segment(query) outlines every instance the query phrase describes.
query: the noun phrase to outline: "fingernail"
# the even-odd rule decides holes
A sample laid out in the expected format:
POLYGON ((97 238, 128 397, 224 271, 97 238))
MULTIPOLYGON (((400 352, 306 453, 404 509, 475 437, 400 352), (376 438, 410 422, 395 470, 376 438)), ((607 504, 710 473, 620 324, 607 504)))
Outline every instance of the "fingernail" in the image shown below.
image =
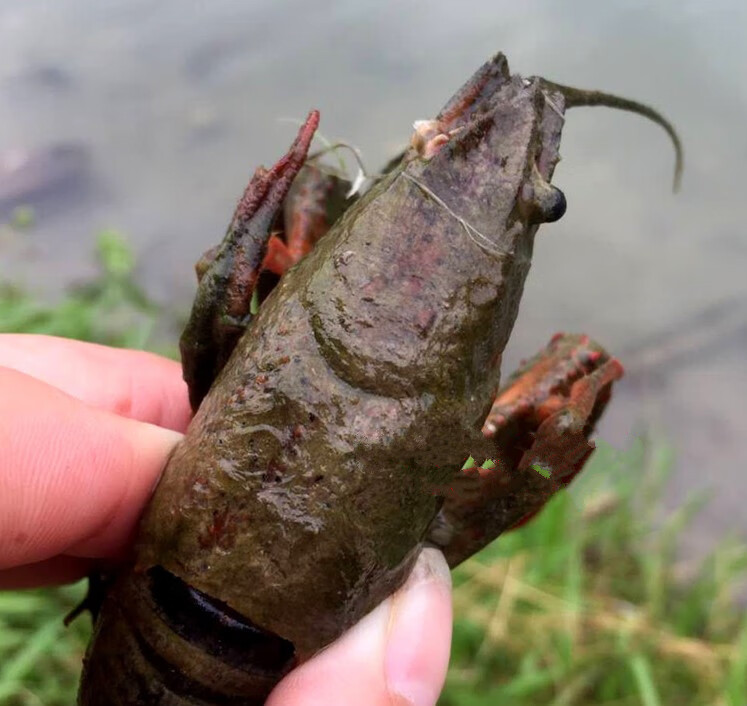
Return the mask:
POLYGON ((443 634, 450 635, 451 623, 450 594, 451 578, 448 566, 441 552, 427 547, 421 553, 410 576, 404 586, 392 597, 392 601, 385 659, 385 673, 393 704, 400 706, 434 706, 438 699, 448 662, 450 642, 443 634))

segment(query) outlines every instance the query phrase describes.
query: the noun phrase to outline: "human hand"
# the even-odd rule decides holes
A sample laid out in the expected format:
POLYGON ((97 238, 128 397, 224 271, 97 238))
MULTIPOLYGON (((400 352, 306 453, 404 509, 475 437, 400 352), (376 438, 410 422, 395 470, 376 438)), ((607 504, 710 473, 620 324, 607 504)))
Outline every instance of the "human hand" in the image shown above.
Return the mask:
MULTIPOLYGON (((96 560, 122 557, 132 540, 137 522, 173 446, 177 443, 191 416, 179 364, 147 353, 121 350, 46 336, 7 334, 0 338, 0 588, 17 588, 68 582, 86 575, 96 560)), ((327 649, 289 674, 272 693, 267 706, 304 706, 354 703, 358 706, 425 706, 435 704, 442 685, 448 660, 451 628, 450 580, 448 568, 439 551, 424 549, 407 583, 327 649)))

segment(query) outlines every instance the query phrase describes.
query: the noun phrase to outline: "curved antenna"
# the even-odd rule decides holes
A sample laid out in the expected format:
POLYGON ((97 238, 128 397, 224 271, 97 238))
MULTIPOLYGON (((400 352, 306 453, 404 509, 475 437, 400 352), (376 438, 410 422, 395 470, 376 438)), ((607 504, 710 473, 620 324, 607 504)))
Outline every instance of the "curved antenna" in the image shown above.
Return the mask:
POLYGON ((562 94, 566 101, 566 108, 586 106, 601 106, 633 112, 647 118, 660 125, 667 133, 671 139, 675 150, 675 162, 673 188, 675 192, 679 190, 684 164, 684 158, 682 144, 678 134, 672 124, 662 115, 648 105, 629 99, 599 91, 579 89, 555 83, 545 79, 541 79, 545 86, 562 94))

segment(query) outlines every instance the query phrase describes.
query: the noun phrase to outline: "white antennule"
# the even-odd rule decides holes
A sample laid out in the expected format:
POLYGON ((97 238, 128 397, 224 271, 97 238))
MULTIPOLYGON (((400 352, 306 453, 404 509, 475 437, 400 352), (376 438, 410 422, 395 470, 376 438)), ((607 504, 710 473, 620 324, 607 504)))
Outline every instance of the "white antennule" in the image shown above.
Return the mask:
MULTIPOLYGON (((383 175, 376 173, 372 174, 366 169, 362 154, 359 148, 352 144, 342 140, 333 142, 317 129, 314 138, 320 141, 325 147, 309 155, 309 160, 322 156, 328 153, 335 153, 342 149, 347 149, 352 153, 357 165, 357 170, 351 181, 351 186, 344 198, 349 198, 361 192, 366 182, 378 180, 383 175)), ((303 124, 297 118, 281 117, 277 121, 298 124, 303 124)), ((323 164, 316 164, 320 171, 329 173, 335 176, 340 176, 323 164)), ((350 174, 344 160, 340 157, 339 162, 340 170, 346 175, 350 174)))

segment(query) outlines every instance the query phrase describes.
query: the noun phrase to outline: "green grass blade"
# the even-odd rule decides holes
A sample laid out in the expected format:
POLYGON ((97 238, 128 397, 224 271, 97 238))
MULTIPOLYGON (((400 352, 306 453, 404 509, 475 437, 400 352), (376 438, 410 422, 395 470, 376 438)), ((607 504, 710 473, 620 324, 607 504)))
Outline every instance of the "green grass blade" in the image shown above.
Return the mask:
POLYGON ((629 663, 641 701, 642 706, 661 706, 661 702, 654 681, 651 666, 649 661, 642 653, 637 653, 630 658, 629 663))
POLYGON ((44 623, 32 634, 24 647, 0 667, 0 703, 14 693, 23 679, 33 668, 36 661, 44 652, 49 652, 63 627, 61 618, 55 618, 44 623))

